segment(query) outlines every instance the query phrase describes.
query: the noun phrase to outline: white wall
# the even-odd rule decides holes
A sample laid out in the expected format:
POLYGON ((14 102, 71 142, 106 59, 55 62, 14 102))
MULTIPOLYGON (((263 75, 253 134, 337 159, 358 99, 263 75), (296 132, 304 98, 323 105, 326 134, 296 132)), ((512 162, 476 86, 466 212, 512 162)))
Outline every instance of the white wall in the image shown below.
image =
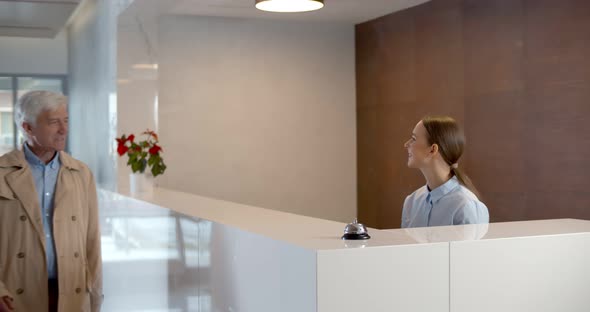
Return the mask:
POLYGON ((161 19, 159 31, 159 128, 168 170, 158 181, 164 187, 262 207, 340 221, 351 221, 356 215, 356 151, 354 26, 208 17, 188 17, 170 16, 161 19))
POLYGON ((60 33, 55 39, 37 38, 0 37, 0 73, 11 74, 67 74, 67 41, 64 33, 60 33))
MULTIPOLYGON (((117 39, 117 117, 119 121, 117 125, 117 136, 134 134, 140 140, 147 138, 140 133, 147 129, 157 130, 158 70, 154 68, 148 68, 144 66, 157 64, 158 51, 157 24, 157 13, 150 14, 141 9, 152 4, 145 0, 131 4, 118 18, 117 39)), ((129 189, 129 175, 131 171, 127 164, 128 158, 126 155, 118 158, 118 189, 129 189)), ((157 1, 159 6, 172 5, 173 1, 167 2, 157 1)))

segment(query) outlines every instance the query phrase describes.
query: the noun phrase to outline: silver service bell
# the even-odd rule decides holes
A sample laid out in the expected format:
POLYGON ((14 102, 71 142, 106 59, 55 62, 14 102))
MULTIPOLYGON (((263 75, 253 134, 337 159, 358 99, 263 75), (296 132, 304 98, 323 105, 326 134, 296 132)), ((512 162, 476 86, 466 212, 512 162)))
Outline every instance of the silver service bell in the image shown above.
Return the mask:
POLYGON ((344 230, 344 234, 342 237, 343 240, 363 240, 370 239, 370 236, 366 228, 363 224, 359 223, 357 219, 355 219, 353 223, 351 223, 347 224, 344 230))

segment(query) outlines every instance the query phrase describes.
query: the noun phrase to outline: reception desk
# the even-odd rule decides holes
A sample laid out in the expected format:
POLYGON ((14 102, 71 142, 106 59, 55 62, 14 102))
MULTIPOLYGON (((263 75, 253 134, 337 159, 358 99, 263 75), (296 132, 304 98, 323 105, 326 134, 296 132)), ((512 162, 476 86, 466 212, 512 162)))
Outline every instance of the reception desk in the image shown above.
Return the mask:
POLYGON ((426 312, 517 311, 590 311, 590 221, 567 219, 424 228, 384 230, 369 229, 372 239, 364 241, 344 241, 339 239, 346 224, 270 210, 158 188, 153 194, 133 197, 106 191, 99 191, 103 245, 105 301, 103 311, 218 311, 263 312, 422 311, 426 312))

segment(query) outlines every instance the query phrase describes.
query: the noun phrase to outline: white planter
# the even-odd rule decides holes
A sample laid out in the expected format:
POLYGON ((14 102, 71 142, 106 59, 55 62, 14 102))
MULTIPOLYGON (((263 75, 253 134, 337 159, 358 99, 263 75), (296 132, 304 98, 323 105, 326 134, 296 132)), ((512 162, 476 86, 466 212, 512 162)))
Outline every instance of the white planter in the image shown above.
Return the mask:
POLYGON ((154 187, 154 176, 150 173, 130 173, 130 195, 152 195, 154 187))

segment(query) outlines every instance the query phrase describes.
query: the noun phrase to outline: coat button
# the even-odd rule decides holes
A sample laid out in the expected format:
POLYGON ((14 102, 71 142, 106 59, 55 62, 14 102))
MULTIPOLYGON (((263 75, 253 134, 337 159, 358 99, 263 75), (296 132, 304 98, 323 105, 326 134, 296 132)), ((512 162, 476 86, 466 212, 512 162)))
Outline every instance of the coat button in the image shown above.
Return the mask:
POLYGON ((79 257, 79 253, 77 252, 75 252, 74 255, 75 258, 78 258, 79 257))
POLYGON ((20 217, 21 222, 22 221, 26 221, 27 219, 27 217, 23 215, 21 216, 20 217))
POLYGON ((76 288, 75 291, 78 295, 81 291, 81 288, 76 288))
POLYGON ((72 218, 72 221, 76 221, 77 220, 76 216, 72 216, 71 220, 72 218))
POLYGON ((21 288, 20 288, 16 290, 16 294, 20 295, 20 294, 24 293, 24 290, 21 288))
POLYGON ((21 252, 20 251, 17 255, 18 258, 24 258, 25 257, 25 253, 21 252))

